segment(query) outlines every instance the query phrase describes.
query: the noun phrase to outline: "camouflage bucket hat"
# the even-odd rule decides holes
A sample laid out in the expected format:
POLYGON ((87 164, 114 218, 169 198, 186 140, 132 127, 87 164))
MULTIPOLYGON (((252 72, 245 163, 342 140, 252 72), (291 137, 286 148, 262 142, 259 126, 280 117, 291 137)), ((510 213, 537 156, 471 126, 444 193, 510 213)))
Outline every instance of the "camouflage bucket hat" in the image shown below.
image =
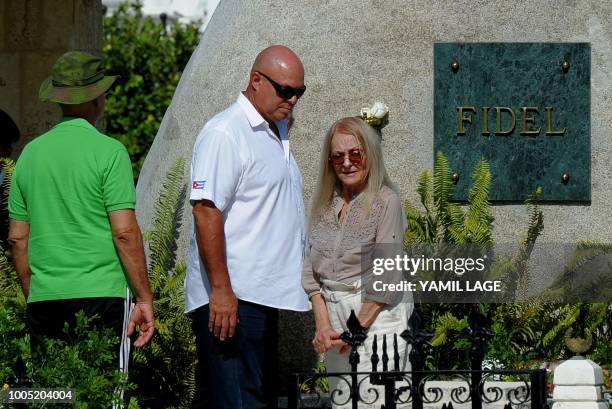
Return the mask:
POLYGON ((39 96, 42 101, 49 102, 55 102, 65 104, 78 104, 93 100, 107 91, 119 76, 105 76, 102 64, 102 59, 88 53, 77 51, 71 51, 62 55, 53 66, 52 75, 42 83, 39 92, 39 96))

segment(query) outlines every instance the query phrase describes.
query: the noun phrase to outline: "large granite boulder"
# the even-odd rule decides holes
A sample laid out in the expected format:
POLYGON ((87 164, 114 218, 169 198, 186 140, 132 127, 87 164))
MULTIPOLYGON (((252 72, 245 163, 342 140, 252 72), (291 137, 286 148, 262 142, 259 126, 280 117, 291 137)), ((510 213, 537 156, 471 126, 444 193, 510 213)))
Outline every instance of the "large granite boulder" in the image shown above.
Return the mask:
MULTIPOLYGON (((374 0, 362 2, 346 0, 316 1, 287 0, 282 2, 269 1, 223 0, 217 9, 185 71, 142 170, 137 189, 137 216, 144 230, 150 229, 152 210, 165 174, 179 156, 190 161, 195 136, 208 119, 231 104, 246 85, 250 67, 255 56, 264 47, 277 43, 288 45, 300 55, 305 65, 307 91, 295 110, 295 124, 291 132, 291 145, 303 172, 306 201, 310 198, 318 171, 320 144, 329 125, 341 116, 358 115, 360 108, 379 100, 390 106, 390 123, 383 131, 383 147, 390 176, 398 183, 403 198, 416 202, 415 186, 419 173, 433 166, 433 43, 438 42, 590 42, 592 46, 592 202, 587 205, 543 205, 546 228, 539 242, 566 242, 581 238, 609 241, 612 236, 612 169, 610 165, 612 124, 612 3, 603 1, 519 1, 494 2, 481 0, 437 1, 374 0)), ((310 369, 314 359, 309 342, 313 332, 310 314, 285 313, 282 320, 280 354, 284 370, 310 369)), ((526 224, 525 209, 519 205, 501 205, 494 208, 496 241, 515 242, 519 240, 526 224)), ((185 201, 185 221, 179 235, 179 257, 184 257, 187 238, 192 228, 189 204, 185 201)))

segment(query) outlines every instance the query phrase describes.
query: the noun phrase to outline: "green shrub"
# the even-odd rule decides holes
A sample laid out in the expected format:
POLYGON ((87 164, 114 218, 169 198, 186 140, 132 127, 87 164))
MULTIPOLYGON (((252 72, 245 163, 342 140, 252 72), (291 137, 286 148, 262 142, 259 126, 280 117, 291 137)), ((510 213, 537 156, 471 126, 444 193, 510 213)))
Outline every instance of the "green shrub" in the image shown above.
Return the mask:
POLYGON ((121 404, 120 389, 125 391, 132 388, 127 382, 127 376, 117 369, 116 353, 119 349, 119 338, 109 329, 92 328, 95 318, 88 318, 81 312, 76 315, 76 326, 71 333, 74 337, 69 342, 55 339, 45 339, 42 356, 32 360, 33 364, 31 368, 32 378, 34 382, 33 387, 46 388, 75 388, 75 408, 108 408, 115 404, 121 404))
MULTIPOLYGON (((118 370, 115 358, 119 340, 110 330, 93 329, 92 320, 86 317, 82 312, 77 315, 76 326, 71 333, 74 338, 69 342, 52 339, 43 339, 41 350, 34 358, 31 352, 29 338, 25 327, 23 314, 12 306, 2 303, 0 307, 0 340, 3 347, 0 351, 0 379, 3 385, 26 387, 24 382, 30 383, 33 388, 69 388, 75 391, 75 408, 81 409, 90 408, 109 408, 115 403, 120 403, 119 390, 129 391, 131 387, 127 382, 125 375, 118 370)), ((30 404, 28 407, 65 407, 65 404, 41 404, 30 404)))
MULTIPOLYGON (((487 161, 481 160, 474 170, 472 177, 473 182, 469 192, 469 199, 466 206, 462 206, 452 201, 454 186, 452 178, 453 173, 445 156, 440 151, 436 156, 433 174, 428 171, 422 172, 419 178, 417 189, 422 210, 418 209, 410 203, 406 202, 407 229, 404 242, 407 248, 417 245, 437 246, 447 244, 463 245, 476 243, 485 249, 492 244, 492 217, 489 200, 489 191, 492 178, 487 161)), ((435 335, 425 347, 426 367, 433 369, 469 368, 469 358, 468 353, 470 346, 462 336, 463 330, 467 328, 467 316, 471 306, 467 304, 419 304, 418 309, 428 330, 435 335)))
POLYGON ((0 383, 7 384, 10 379, 20 376, 17 369, 18 364, 18 360, 25 362, 29 360, 29 336, 26 331, 26 327, 24 321, 23 311, 17 311, 13 308, 3 303, 0 303, 0 345, 3 345, 0 349, 0 383))
MULTIPOLYGON (((550 287, 537 296, 528 297, 532 284, 532 277, 527 265, 536 241, 544 227, 543 215, 538 206, 538 200, 541 192, 539 188, 525 201, 528 218, 527 229, 514 256, 497 258, 491 261, 487 279, 499 279, 511 285, 505 287, 506 295, 527 301, 517 304, 480 304, 479 308, 488 319, 493 336, 488 343, 487 359, 495 365, 508 368, 538 366, 541 362, 570 358, 572 354, 565 345, 565 334, 569 328, 583 332, 586 328, 594 336, 593 346, 586 356, 603 365, 608 365, 612 357, 612 304, 570 304, 558 302, 570 290, 569 285, 579 271, 578 266, 594 257, 612 252, 612 246, 596 242, 578 242, 574 257, 559 277, 550 287)), ((405 240, 406 245, 449 243, 454 244, 477 243, 484 245, 492 245, 492 221, 488 192, 492 180, 487 163, 482 161, 475 168, 468 202, 464 207, 452 202, 453 186, 450 165, 442 153, 437 153, 433 175, 427 171, 421 174, 417 189, 423 210, 419 211, 408 202, 406 206, 408 225, 405 240)), ((433 369, 469 368, 469 345, 463 334, 467 326, 467 316, 470 306, 465 304, 420 304, 419 308, 426 326, 434 335, 425 349, 428 367, 433 369)), ((608 273, 599 278, 610 281, 611 265, 608 273)))

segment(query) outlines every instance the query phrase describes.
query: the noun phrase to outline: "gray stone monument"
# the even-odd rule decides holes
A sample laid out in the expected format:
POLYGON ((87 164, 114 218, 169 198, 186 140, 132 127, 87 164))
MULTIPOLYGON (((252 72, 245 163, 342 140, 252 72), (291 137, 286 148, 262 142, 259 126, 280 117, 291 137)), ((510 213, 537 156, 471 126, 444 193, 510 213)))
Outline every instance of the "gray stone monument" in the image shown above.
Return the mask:
MULTIPOLYGON (((409 1, 397 0, 360 2, 345 0, 319 1, 269 1, 223 0, 217 9, 185 71, 142 170, 137 189, 138 217, 144 230, 150 229, 152 210, 166 172, 178 157, 190 160, 195 136, 206 121, 233 102, 246 85, 250 66, 256 54, 265 47, 277 43, 288 45, 300 55, 305 65, 307 91, 295 110, 295 123, 291 133, 291 145, 301 167, 305 184, 305 198, 307 202, 312 194, 318 170, 321 142, 330 124, 340 117, 359 114, 360 109, 379 99, 390 107, 389 125, 382 132, 385 159, 390 176, 399 186, 403 198, 417 204, 416 185, 419 173, 433 166, 433 55, 435 42, 586 42, 591 44, 591 202, 579 204, 543 204, 545 229, 538 243, 567 243, 580 239, 591 239, 609 242, 612 238, 612 166, 609 161, 612 154, 612 5, 609 1, 533 1, 409 1)), ((309 370, 313 363, 310 341, 313 333, 310 314, 283 314, 281 334, 281 360, 284 370, 309 370)), ((494 205, 495 241, 513 243, 520 240, 527 222, 524 207, 516 204, 494 205)), ((186 201, 184 224, 180 233, 179 257, 184 257, 186 240, 192 228, 189 205, 186 201)))

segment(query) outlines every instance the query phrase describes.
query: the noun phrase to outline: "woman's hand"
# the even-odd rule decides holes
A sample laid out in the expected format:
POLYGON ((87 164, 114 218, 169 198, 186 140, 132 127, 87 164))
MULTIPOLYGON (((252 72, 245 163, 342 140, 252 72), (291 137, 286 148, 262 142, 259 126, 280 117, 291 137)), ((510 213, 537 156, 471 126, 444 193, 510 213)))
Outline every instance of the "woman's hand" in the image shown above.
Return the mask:
POLYGON ((341 346, 341 352, 346 349, 347 345, 340 339, 341 333, 334 330, 330 322, 325 300, 322 295, 319 293, 311 296, 312 309, 314 314, 316 330, 314 338, 312 342, 314 348, 317 353, 323 353, 337 346, 341 346))
POLYGON ((322 353, 326 352, 334 347, 338 345, 343 345, 344 343, 340 338, 341 334, 329 326, 316 330, 314 338, 312 342, 314 348, 317 353, 322 353))
MULTIPOLYGON (((380 312, 384 309, 386 305, 382 303, 376 302, 364 302, 359 312, 358 317, 361 326, 367 330, 373 324, 380 312)), ((338 338, 338 340, 334 341, 332 347, 340 344, 339 354, 343 354, 349 352, 351 348, 350 346, 338 338)))

